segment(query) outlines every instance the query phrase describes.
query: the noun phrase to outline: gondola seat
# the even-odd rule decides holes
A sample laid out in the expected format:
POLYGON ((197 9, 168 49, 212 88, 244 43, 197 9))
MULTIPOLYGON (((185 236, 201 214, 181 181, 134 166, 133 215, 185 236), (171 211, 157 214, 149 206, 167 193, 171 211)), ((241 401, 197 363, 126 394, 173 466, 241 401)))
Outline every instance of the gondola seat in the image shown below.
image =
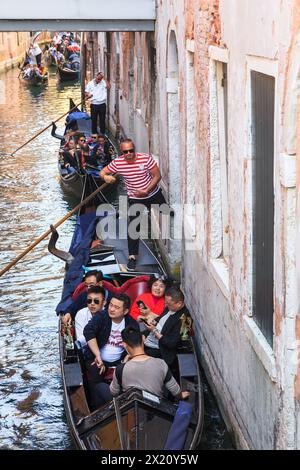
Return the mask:
POLYGON ((144 280, 141 280, 141 281, 130 284, 127 289, 122 293, 126 294, 130 299, 133 303, 139 295, 150 292, 150 290, 148 286, 148 282, 144 280))

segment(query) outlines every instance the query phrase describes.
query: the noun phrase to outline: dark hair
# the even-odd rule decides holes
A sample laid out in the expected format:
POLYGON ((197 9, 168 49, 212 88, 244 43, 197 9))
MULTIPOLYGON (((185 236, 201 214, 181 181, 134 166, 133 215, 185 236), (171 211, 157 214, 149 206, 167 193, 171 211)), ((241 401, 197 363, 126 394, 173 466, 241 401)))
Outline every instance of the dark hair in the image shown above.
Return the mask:
POLYGON ((97 286, 90 286, 87 291, 87 295, 92 294, 100 294, 104 297, 102 298, 105 299, 105 289, 104 291, 103 287, 97 286))
POLYGON ((88 271, 84 276, 83 280, 85 280, 89 277, 94 276, 96 276, 97 282, 99 282, 103 279, 103 275, 102 271, 92 270, 90 271, 88 271))
POLYGON ((168 288, 165 293, 165 296, 171 297, 174 302, 176 302, 176 303, 181 301, 184 302, 184 295, 180 288, 176 286, 171 286, 173 287, 168 288))
POLYGON ((143 344, 143 338, 141 332, 137 328, 130 326, 129 326, 122 330, 121 334, 122 340, 126 343, 131 347, 135 347, 142 346, 143 344))
POLYGON ((147 283, 148 286, 150 290, 151 290, 151 289, 153 285, 156 281, 160 281, 167 287, 169 283, 167 279, 162 278, 158 278, 154 276, 151 276, 147 283))
POLYGON ((131 303, 130 299, 126 294, 120 293, 122 294, 113 294, 111 300, 114 298, 118 300, 123 302, 124 305, 124 309, 130 309, 131 303))
POLYGON ((81 133, 77 134, 76 132, 76 138, 77 136, 76 144, 78 142, 80 138, 85 138, 86 140, 86 137, 84 133, 81 133))
POLYGON ((106 136, 100 133, 100 134, 97 135, 98 140, 100 138, 102 138, 106 140, 106 136))

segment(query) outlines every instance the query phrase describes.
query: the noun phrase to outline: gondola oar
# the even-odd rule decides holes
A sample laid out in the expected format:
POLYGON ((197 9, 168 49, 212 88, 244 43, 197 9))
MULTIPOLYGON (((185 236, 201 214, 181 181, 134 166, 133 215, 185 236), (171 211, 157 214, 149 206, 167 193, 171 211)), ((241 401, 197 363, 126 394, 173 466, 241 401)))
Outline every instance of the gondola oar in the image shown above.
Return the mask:
MULTIPOLYGON (((51 228, 48 230, 37 239, 25 250, 19 255, 3 269, 0 272, 0 277, 13 267, 20 260, 34 248, 43 240, 53 232, 51 228)), ((85 205, 91 200, 100 192, 108 186, 108 183, 104 183, 92 193, 87 197, 79 204, 55 224, 52 224, 53 228, 56 228, 62 224, 76 212, 85 205)))
POLYGON ((83 103, 86 99, 83 100, 75 106, 59 117, 54 121, 46 127, 40 131, 34 136, 10 154, 12 156, 14 156, 16 153, 18 151, 24 147, 52 126, 52 123, 56 123, 57 122, 64 117, 74 110, 83 103))

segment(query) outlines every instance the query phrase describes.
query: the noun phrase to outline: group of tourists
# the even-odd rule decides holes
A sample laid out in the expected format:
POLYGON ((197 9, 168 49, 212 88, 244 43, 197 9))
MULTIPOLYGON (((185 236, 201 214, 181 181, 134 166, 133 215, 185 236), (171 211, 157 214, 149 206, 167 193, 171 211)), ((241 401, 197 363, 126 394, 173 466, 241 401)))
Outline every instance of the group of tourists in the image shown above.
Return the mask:
POLYGON ((25 55, 25 58, 22 65, 20 66, 22 73, 23 78, 26 80, 33 78, 44 78, 47 74, 47 69, 42 64, 42 51, 38 43, 31 42, 28 50, 25 55))
POLYGON ((79 71, 80 67, 80 48, 79 44, 75 41, 74 37, 74 33, 61 33, 55 32, 55 33, 52 39, 52 43, 49 48, 46 48, 48 56, 53 58, 54 61, 59 65, 63 66, 63 68, 72 70, 79 71))
MULTIPOLYGON (((77 172, 81 173, 83 170, 93 175, 97 176, 102 168, 110 163, 115 152, 114 147, 109 142, 106 136, 101 134, 92 134, 88 139, 83 132, 71 131, 63 137, 61 136, 63 143, 60 149, 60 162, 61 168, 71 175, 77 172)), ((57 137, 55 124, 53 122, 52 135, 57 137)))
POLYGON ((127 281, 120 287, 114 286, 111 282, 104 280, 101 271, 90 271, 85 274, 83 281, 74 292, 72 302, 63 318, 64 328, 74 320, 76 337, 83 351, 91 398, 92 407, 97 408, 122 392, 132 387, 147 391, 161 397, 166 390, 174 396, 184 398, 188 396, 188 392, 182 391, 174 377, 177 348, 190 334, 192 321, 184 302, 184 295, 178 286, 172 285, 164 276, 138 276, 127 281), (133 283, 144 282, 147 278, 149 291, 137 297, 132 303, 126 292, 133 283))

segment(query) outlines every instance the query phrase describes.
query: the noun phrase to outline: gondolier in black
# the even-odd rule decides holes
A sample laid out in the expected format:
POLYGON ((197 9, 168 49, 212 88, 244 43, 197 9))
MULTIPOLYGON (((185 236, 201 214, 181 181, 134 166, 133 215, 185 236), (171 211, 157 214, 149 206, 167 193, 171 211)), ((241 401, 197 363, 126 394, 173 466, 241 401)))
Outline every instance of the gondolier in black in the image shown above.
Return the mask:
POLYGON ((105 79, 102 72, 98 72, 95 78, 88 83, 85 90, 87 98, 91 98, 91 109, 92 129, 92 133, 97 133, 97 127, 98 115, 99 117, 99 121, 100 133, 105 134, 106 103, 107 101, 107 90, 109 90, 111 86, 109 82, 105 79))

